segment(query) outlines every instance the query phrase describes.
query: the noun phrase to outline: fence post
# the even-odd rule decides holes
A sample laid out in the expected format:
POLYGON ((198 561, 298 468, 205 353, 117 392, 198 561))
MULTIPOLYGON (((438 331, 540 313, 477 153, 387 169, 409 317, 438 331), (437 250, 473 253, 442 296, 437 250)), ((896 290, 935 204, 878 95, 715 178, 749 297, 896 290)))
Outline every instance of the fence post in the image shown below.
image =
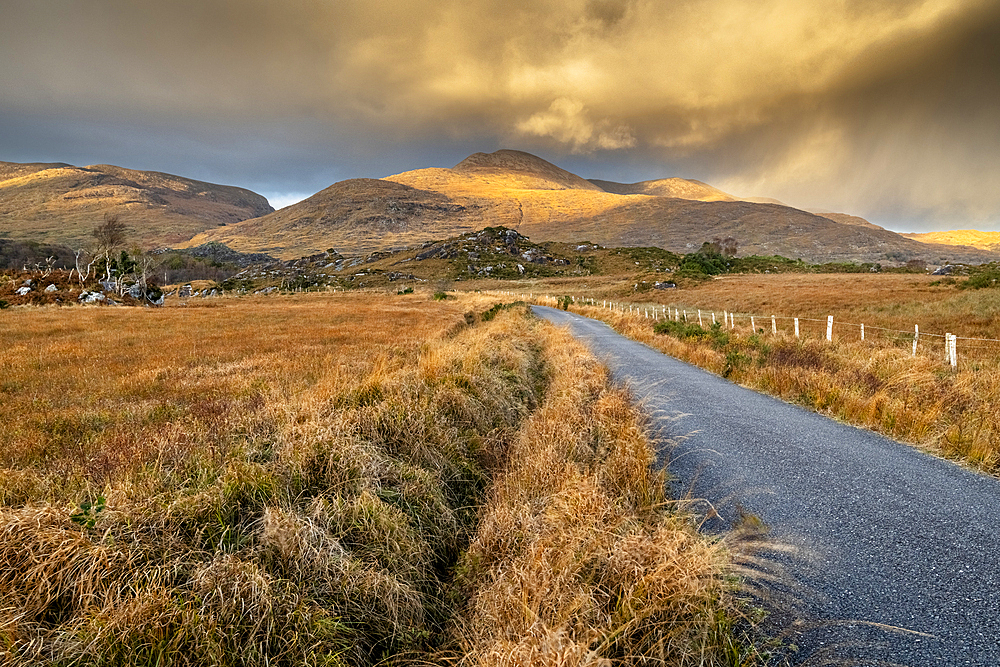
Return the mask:
POLYGON ((713 327, 716 323, 716 316, 714 310, 712 313, 712 321, 713 327))
POLYGON ((730 313, 730 321, 731 327, 730 325, 731 330, 735 330, 735 313, 730 313))
POLYGON ((827 329, 827 333, 826 337, 828 342, 832 342, 833 324, 834 318, 831 314, 829 317, 828 315, 827 329))
POLYGON ((957 370, 957 335, 952 334, 950 338, 949 351, 950 349, 950 357, 951 365, 953 370, 957 370))
POLYGON ((771 320, 772 326, 772 334, 775 335, 777 334, 776 321, 775 315, 772 314, 771 320))
POLYGON ((794 328, 795 338, 799 338, 800 334, 799 331, 799 318, 795 317, 794 320, 794 328))
POLYGON ((752 334, 756 334, 755 318, 752 314, 750 318, 751 322, 751 324, 752 334))
POLYGON ((913 343, 912 350, 912 356, 916 356, 917 349, 919 336, 919 325, 915 325, 915 330, 913 343))
POLYGON ((865 341, 865 326, 862 322, 860 325, 860 333, 861 341, 865 341))
POLYGON ((699 327, 703 327, 702 318, 702 312, 699 308, 698 311, 698 319, 699 327))

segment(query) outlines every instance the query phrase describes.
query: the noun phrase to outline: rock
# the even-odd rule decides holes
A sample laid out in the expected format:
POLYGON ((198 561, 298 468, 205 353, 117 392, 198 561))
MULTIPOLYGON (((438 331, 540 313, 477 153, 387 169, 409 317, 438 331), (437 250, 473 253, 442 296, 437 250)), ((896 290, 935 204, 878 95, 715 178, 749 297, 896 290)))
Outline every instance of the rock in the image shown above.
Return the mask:
POLYGON ((178 296, 183 298, 184 297, 192 297, 192 288, 190 283, 179 288, 178 292, 178 296))
POLYGON ((142 299, 144 295, 142 286, 138 283, 136 283, 130 287, 128 291, 128 295, 135 299, 142 299))
POLYGON ((22 286, 15 291, 15 294, 19 296, 23 296, 30 292, 32 287, 28 286, 22 286))
POLYGON ((49 293, 55 292, 58 291, 58 287, 54 284, 50 284, 45 288, 44 292, 49 293))
POLYGON ((667 281, 665 282, 659 282, 659 281, 654 284, 654 288, 662 290, 667 289, 676 289, 676 283, 667 281))
POLYGON ((104 301, 106 298, 104 294, 98 291, 91 292, 83 291, 78 298, 80 302, 88 304, 96 303, 104 301))
POLYGON ((951 265, 944 265, 935 270, 931 275, 951 275, 954 267, 951 265))

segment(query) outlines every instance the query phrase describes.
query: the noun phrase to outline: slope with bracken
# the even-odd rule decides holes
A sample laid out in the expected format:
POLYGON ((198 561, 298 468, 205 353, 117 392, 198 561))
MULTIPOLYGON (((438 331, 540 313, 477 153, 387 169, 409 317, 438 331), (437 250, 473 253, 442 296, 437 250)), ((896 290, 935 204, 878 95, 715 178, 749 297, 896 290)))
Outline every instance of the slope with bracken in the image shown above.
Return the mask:
POLYGON ((992 252, 970 248, 919 243, 851 216, 838 214, 818 215, 776 203, 742 200, 698 181, 667 179, 630 184, 586 180, 528 153, 504 149, 490 154, 476 153, 452 168, 419 169, 376 180, 345 181, 291 207, 259 219, 205 232, 188 243, 194 245, 217 240, 244 252, 263 251, 287 260, 333 247, 344 256, 397 249, 499 224, 519 231, 536 241, 593 242, 608 246, 656 246, 676 252, 689 252, 715 237, 733 237, 739 244, 740 254, 777 254, 814 262, 904 262, 916 258, 933 264, 949 260, 979 263, 998 258, 992 252))
POLYGON ((81 247, 91 241, 91 232, 102 220, 105 213, 115 213, 131 230, 131 240, 141 245, 157 247, 178 243, 203 230, 263 215, 273 211, 265 198, 246 189, 212 184, 159 172, 139 171, 107 165, 78 167, 63 163, 41 163, 25 164, 0 162, 0 231, 5 237, 81 247))

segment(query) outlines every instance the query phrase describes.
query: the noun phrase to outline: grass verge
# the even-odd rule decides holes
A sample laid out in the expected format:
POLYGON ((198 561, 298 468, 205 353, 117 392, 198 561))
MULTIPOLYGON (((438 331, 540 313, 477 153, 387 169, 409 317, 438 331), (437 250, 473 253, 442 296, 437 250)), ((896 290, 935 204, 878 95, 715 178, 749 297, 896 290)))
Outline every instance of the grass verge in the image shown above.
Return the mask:
POLYGON ((15 427, 4 430, 0 477, 0 663, 14 665, 374 665, 432 661, 549 663, 556 654, 586 662, 734 664, 720 547, 704 544, 686 522, 670 513, 639 418, 592 357, 515 308, 489 309, 474 297, 436 302, 427 293, 372 299, 370 295, 223 299, 201 308, 146 310, 24 308, 5 312, 0 330, 13 353, 5 356, 0 420, 15 427), (533 620, 523 622, 521 606, 530 598, 533 620))
POLYGON ((1000 370, 993 362, 962 365, 956 373, 941 359, 912 354, 909 340, 901 339, 896 345, 863 341, 835 340, 831 343, 814 338, 796 338, 787 334, 728 332, 719 325, 707 329, 691 323, 659 323, 661 333, 655 333, 653 320, 584 306, 579 312, 604 320, 625 335, 743 385, 810 408, 836 418, 925 448, 935 453, 955 458, 993 474, 1000 474, 1000 405, 994 399, 1000 392, 1000 370))

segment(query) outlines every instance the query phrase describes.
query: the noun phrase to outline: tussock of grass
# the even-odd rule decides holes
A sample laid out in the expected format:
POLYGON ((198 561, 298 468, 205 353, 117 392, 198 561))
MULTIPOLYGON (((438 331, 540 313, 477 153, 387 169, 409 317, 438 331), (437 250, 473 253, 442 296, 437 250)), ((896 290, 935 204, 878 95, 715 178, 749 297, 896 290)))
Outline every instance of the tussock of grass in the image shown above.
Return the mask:
POLYGON ((733 648, 724 631, 721 551, 698 537, 693 528, 667 509, 662 475, 652 469, 653 458, 641 421, 624 390, 611 387, 605 370, 564 332, 549 331, 547 341, 553 377, 547 401, 525 424, 493 489, 475 539, 464 559, 464 587, 471 600, 460 629, 465 664, 497 665, 724 664, 733 648))

